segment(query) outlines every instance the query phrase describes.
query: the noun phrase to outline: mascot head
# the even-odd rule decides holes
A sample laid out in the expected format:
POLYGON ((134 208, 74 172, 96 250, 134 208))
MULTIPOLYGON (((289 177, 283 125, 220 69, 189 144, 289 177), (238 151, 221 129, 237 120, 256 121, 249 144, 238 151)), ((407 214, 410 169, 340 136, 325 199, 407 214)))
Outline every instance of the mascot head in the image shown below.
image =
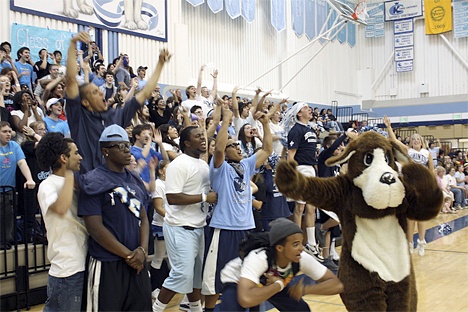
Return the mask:
POLYGON ((410 160, 405 151, 382 135, 372 131, 364 133, 350 143, 342 154, 330 158, 325 162, 329 166, 337 165, 348 162, 348 169, 346 175, 352 180, 354 185, 362 190, 363 198, 368 205, 376 209, 382 209, 398 207, 402 202, 405 196, 405 189, 403 184, 399 177, 398 168, 395 162, 395 158, 401 163, 406 163, 410 160))

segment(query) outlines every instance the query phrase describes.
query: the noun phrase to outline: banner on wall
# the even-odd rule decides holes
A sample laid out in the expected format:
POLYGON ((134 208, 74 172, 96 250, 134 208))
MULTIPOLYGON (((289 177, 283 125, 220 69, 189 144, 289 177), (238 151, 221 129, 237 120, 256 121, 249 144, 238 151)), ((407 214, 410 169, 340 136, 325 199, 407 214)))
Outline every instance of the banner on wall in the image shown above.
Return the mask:
POLYGON ((278 32, 284 30, 286 27, 286 5, 285 0, 271 0, 271 23, 272 25, 278 32))
POLYGON ((317 12, 316 7, 316 1, 314 0, 306 0, 304 4, 305 12, 305 31, 306 37, 310 40, 311 40, 317 36, 318 32, 316 21, 316 16, 317 12))
POLYGON ((443 33, 452 30, 452 19, 451 0, 424 0, 425 24, 426 34, 430 35, 443 33))
MULTIPOLYGON (((23 47, 28 47, 30 50, 31 59, 35 62, 39 61, 39 57, 38 54, 41 49, 47 49, 49 53, 59 50, 62 54, 62 65, 66 64, 67 53, 70 42, 70 40, 75 33, 64 31, 51 29, 19 24, 13 23, 11 29, 11 38, 10 42, 12 46, 12 51, 16 51, 23 47)), ((49 60, 49 64, 53 61, 49 60)))
POLYGON ((302 36, 304 32, 304 28, 305 4, 305 0, 292 0, 291 5, 292 24, 293 30, 298 37, 302 36))
POLYGON ((204 0, 185 0, 188 2, 192 5, 194 6, 198 6, 204 3, 204 0))
POLYGON ((453 22, 454 34, 454 38, 459 38, 468 37, 468 0, 453 0, 453 22))
POLYGON ((247 22, 251 22, 255 19, 256 9, 256 1, 254 0, 243 0, 242 3, 242 15, 247 22))
POLYGON ((223 0, 207 0, 207 3, 210 9, 213 13, 217 13, 223 10, 223 0))
POLYGON ((385 21, 392 21, 422 16, 422 0, 397 0, 391 1, 384 2, 385 11, 385 21))
POLYGON ((241 14, 241 0, 225 0, 226 11, 231 18, 234 19, 240 16, 241 14))
POLYGON ((10 6, 11 10, 73 23, 78 24, 90 25, 95 27, 132 35, 167 42, 167 0, 145 0, 135 1, 113 0, 78 0, 82 3, 79 10, 74 4, 75 1, 61 0, 10 0, 10 6), (127 17, 126 12, 138 12, 127 17))
POLYGON ((367 6, 368 17, 367 20, 367 24, 365 27, 365 38, 383 37, 385 33, 384 30, 384 3, 368 3, 367 6))

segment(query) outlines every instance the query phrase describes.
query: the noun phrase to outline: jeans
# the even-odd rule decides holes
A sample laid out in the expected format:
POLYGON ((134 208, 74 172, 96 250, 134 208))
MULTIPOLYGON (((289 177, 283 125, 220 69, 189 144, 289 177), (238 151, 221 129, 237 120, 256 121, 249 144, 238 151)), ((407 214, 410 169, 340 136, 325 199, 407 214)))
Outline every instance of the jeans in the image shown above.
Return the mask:
POLYGON ((44 309, 45 312, 52 311, 80 311, 83 291, 84 279, 84 270, 68 277, 62 278, 55 277, 48 275, 47 298, 44 309))
POLYGON ((462 189, 454 188, 449 189, 453 192, 455 200, 455 205, 459 205, 464 206, 464 202, 465 196, 464 192, 462 189))

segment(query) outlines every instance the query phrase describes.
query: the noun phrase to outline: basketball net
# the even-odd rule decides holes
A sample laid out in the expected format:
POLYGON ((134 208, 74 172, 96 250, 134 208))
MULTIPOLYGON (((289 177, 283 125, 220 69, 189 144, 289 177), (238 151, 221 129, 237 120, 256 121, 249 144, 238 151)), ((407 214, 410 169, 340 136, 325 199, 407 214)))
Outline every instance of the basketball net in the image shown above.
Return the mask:
POLYGON ((368 17, 367 9, 367 5, 366 0, 361 0, 356 6, 352 15, 352 17, 354 20, 358 20, 359 19, 363 21, 366 21, 369 16, 368 17))

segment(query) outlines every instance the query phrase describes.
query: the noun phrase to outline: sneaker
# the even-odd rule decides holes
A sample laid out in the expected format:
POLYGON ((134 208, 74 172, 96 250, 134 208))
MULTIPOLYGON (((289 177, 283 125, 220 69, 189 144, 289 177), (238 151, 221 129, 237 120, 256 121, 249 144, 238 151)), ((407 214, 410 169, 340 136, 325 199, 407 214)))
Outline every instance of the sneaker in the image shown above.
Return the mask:
POLYGON ((408 243, 409 247, 409 251, 411 255, 412 254, 414 253, 414 242, 410 242, 408 243))
POLYGON ((161 289, 157 288, 153 291, 152 291, 151 295, 153 300, 156 300, 158 297, 160 290, 161 289))
POLYGON ((424 256, 425 254, 425 248, 427 244, 425 240, 420 241, 418 238, 417 244, 417 248, 419 256, 424 256))
POLYGON ((322 264, 326 267, 332 271, 338 271, 338 267, 334 262, 332 259, 328 258, 324 259, 324 260, 322 264))
POLYGON ((324 260, 323 255, 322 257, 320 249, 317 245, 313 245, 307 244, 304 247, 304 251, 315 258, 317 260, 320 262, 323 262, 324 260))

